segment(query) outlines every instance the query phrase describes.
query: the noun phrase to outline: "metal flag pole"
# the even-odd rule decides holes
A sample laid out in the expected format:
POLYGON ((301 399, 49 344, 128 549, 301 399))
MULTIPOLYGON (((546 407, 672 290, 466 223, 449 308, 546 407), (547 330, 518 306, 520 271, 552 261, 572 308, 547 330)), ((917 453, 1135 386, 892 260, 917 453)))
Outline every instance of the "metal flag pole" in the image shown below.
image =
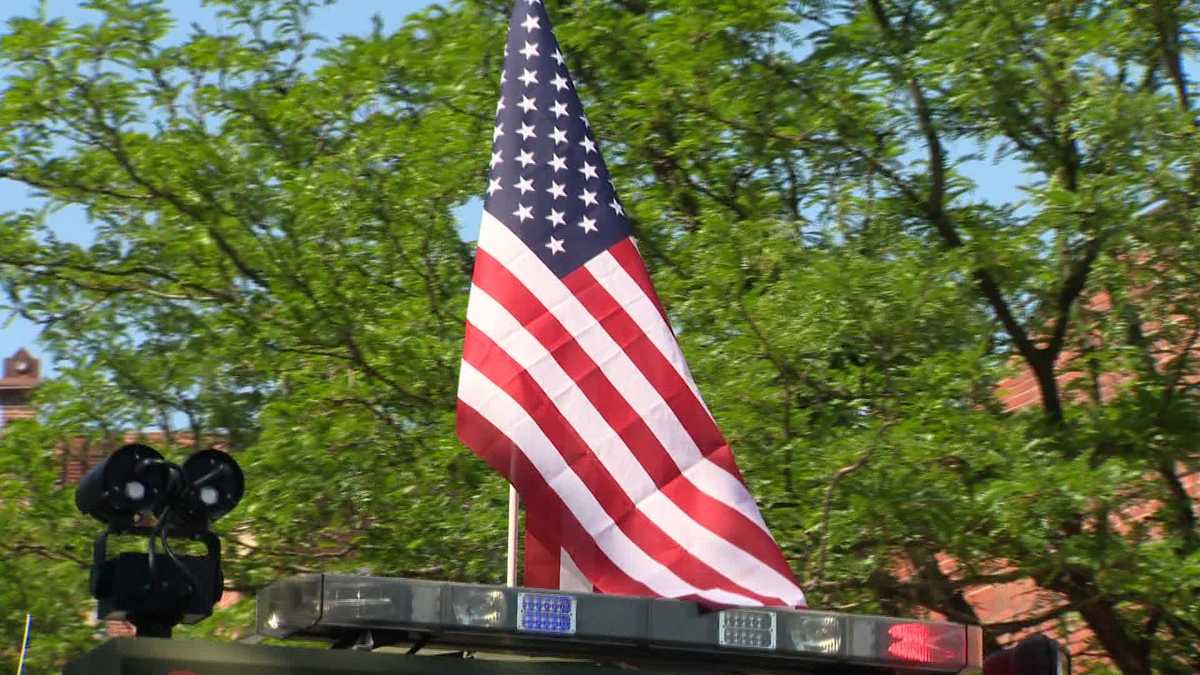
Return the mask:
POLYGON ((507 565, 506 570, 506 585, 513 588, 516 584, 517 552, 518 538, 519 498, 515 487, 510 484, 508 507, 507 565))
POLYGON ((21 675, 22 673, 27 649, 29 642, 29 638, 32 615, 27 613, 25 621, 24 633, 17 667, 16 675, 21 675))

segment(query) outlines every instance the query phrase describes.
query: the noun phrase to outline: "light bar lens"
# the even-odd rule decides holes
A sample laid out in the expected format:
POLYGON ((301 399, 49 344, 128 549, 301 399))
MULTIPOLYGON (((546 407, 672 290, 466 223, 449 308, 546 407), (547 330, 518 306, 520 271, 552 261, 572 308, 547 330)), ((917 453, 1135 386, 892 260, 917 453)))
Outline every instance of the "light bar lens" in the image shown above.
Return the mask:
POLYGON ((258 632, 266 636, 282 638, 311 627, 321 618, 322 592, 322 575, 303 575, 288 579, 286 583, 273 584, 258 592, 256 603, 258 632))
POLYGON ((496 627, 501 625, 506 614, 507 604, 504 592, 500 590, 480 590, 454 594, 451 606, 455 621, 462 625, 482 627, 496 627))
POLYGON ((723 646, 758 649, 773 650, 776 646, 776 629, 775 614, 771 612, 737 609, 720 612, 718 643, 723 646))
POLYGON ((966 666, 971 667, 982 668, 983 662, 983 638, 982 627, 977 626, 967 626, 967 643, 966 666))
POLYGON ((375 628, 406 627, 441 624, 441 584, 419 581, 402 584, 381 583, 381 578, 376 577, 341 575, 324 575, 321 623, 330 626, 370 626, 375 628))
POLYGON ((954 626, 947 627, 921 623, 900 623, 889 626, 886 633, 888 640, 886 655, 900 660, 927 665, 955 665, 965 661, 965 635, 962 628, 954 626))
POLYGON ((892 620, 875 617, 851 617, 851 638, 849 656, 853 658, 863 658, 885 663, 906 664, 930 668, 961 669, 967 666, 967 630, 963 625, 934 622, 892 620))
POLYGON ((793 616, 788 619, 788 631, 795 651, 806 653, 825 655, 836 655, 840 653, 843 640, 841 623, 835 616, 793 616))
POLYGON ((324 616, 337 620, 360 620, 394 615, 402 605, 385 590, 368 580, 357 583, 349 582, 331 583, 325 588, 324 601, 324 616))
POLYGON ((574 634, 576 629, 576 601, 574 597, 567 595, 532 593, 518 593, 517 626, 521 631, 566 635, 574 634))

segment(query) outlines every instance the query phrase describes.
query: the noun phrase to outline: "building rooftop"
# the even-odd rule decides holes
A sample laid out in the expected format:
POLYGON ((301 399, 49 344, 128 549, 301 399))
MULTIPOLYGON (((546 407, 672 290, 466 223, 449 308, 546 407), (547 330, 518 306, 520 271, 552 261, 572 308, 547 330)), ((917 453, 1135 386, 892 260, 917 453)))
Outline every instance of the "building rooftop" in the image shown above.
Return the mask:
POLYGON ((31 389, 41 383, 40 370, 40 362, 22 346, 11 356, 3 360, 3 375, 0 379, 0 390, 31 389))

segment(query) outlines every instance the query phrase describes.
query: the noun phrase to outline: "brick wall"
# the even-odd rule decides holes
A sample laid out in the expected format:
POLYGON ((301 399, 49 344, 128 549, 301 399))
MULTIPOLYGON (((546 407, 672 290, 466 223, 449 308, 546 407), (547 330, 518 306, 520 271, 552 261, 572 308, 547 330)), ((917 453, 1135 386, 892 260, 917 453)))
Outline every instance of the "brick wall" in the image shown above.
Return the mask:
MULTIPOLYGON (((983 623, 987 624, 1020 620, 1037 616, 1067 603, 1066 598, 1056 593, 1039 588, 1031 579, 1022 579, 1008 583, 973 587, 964 592, 964 597, 972 606, 983 623)), ((1070 613, 1063 617, 1001 637, 1001 644, 1009 644, 1035 633, 1043 633, 1055 638, 1067 646, 1078 665, 1107 663, 1094 641, 1094 637, 1080 618, 1070 613)), ((1135 505, 1113 520, 1114 529, 1120 531, 1139 521, 1152 517, 1160 504, 1147 501, 1135 505)), ((1200 472, 1182 476, 1185 488, 1195 501, 1200 505, 1200 472)), ((954 574, 952 564, 948 574, 954 574)))
MULTIPOLYGON (((984 623, 1011 621, 1032 617, 1066 603, 1065 597, 1036 587, 1032 580, 1027 579, 1005 584, 971 588, 965 595, 984 623)), ((1064 397, 1078 404, 1103 404, 1118 394, 1122 386, 1132 382, 1133 375, 1119 373, 1103 373, 1095 385, 1081 386, 1084 373, 1073 365, 1078 357, 1076 352, 1064 351, 1055 364, 1056 380, 1064 397)), ((1066 617, 1005 636, 1001 641, 1006 644, 1037 632, 1052 636, 1066 644, 1079 664, 1107 663, 1094 643, 1093 636, 1080 619, 1070 613, 1066 617)), ((1040 394, 1034 374, 1026 370, 999 383, 997 394, 1006 411, 1014 412, 1041 405, 1040 394)), ((1132 505, 1121 514, 1113 517, 1111 525, 1118 532, 1127 531, 1132 524, 1151 518, 1161 505, 1157 502, 1146 500, 1132 505)), ((1160 368, 1170 367, 1186 348, 1153 339, 1151 350, 1153 363, 1160 368)), ((1184 474, 1181 478, 1187 492, 1200 506, 1200 473, 1184 474)), ((1111 308, 1108 297, 1101 293, 1089 303, 1089 309, 1102 312, 1111 308)), ((1182 384, 1200 382, 1200 372, 1183 376, 1182 384)), ((1200 361, 1200 346, 1194 346, 1191 357, 1200 361)))

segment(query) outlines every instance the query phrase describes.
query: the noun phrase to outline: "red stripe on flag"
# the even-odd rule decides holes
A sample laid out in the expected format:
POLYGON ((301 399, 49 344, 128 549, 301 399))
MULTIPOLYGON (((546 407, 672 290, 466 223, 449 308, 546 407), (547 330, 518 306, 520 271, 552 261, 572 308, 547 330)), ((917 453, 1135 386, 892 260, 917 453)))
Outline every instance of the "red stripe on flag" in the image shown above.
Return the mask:
MULTIPOLYGON (((533 378, 526 372, 498 345, 476 327, 467 323, 463 359, 507 393, 532 419, 622 532, 640 548, 687 583, 699 589, 720 589, 745 595, 765 604, 786 604, 782 599, 758 594, 744 588, 697 558, 637 507, 595 454, 579 435, 533 378)), ((692 508, 681 507, 703 524, 696 511, 703 511, 705 504, 685 490, 673 490, 693 499, 692 508)), ((726 540, 737 541, 739 532, 731 532, 726 540)))
POLYGON ((657 486, 661 487, 671 483, 679 474, 678 468, 652 431, 565 328, 517 278, 481 248, 477 253, 474 283, 500 304, 552 354, 556 361, 590 401, 598 412, 629 448, 636 449, 635 456, 657 486))
MULTIPOLYGON (((566 285, 620 346, 671 408, 708 459, 741 480, 730 448, 703 406, 667 359, 649 340, 629 315, 595 279, 586 268, 581 267, 563 279, 566 285)), ((673 501, 711 531, 733 543, 773 568, 789 580, 795 579, 774 538, 735 509, 701 492, 699 497, 681 485, 681 480, 659 487, 673 501)))
POLYGON ((642 258, 632 238, 626 238, 609 247, 608 251, 626 271, 658 310, 669 330, 671 325, 661 301, 656 292, 642 258))
POLYGON ((563 512, 553 510, 548 506, 531 507, 526 503, 525 514, 525 539, 522 585, 536 588, 559 589, 561 585, 560 576, 562 543, 561 539, 563 512))
MULTIPOLYGON (((688 385, 657 347, 633 320, 624 309, 595 278, 586 267, 581 267, 562 279, 564 283, 624 351, 671 409, 703 455, 707 456, 727 445, 721 433, 704 407, 688 385)), ((741 478, 732 457, 718 454, 712 460, 732 475, 741 478)))
MULTIPOLYGON (((663 494, 703 527, 754 557, 795 585, 794 577, 776 543, 758 524, 736 509, 698 488, 688 479, 680 476, 678 467, 650 429, 561 324, 509 270, 481 249, 477 252, 475 281, 478 287, 499 303, 545 347, 630 449, 663 494)), ((722 460, 732 465, 733 457, 726 446, 710 452, 710 459, 719 466, 722 460)), ((648 349, 659 355, 656 347, 648 344, 648 349)), ((497 385, 503 383, 489 376, 497 385)), ((711 424, 706 412, 704 418, 711 424)))
POLYGON ((457 411, 459 438, 496 470, 502 472, 511 467, 516 478, 513 482, 526 504, 527 514, 531 509, 543 514, 562 513, 562 545, 579 567, 601 592, 639 596, 656 596, 651 590, 625 573, 607 557, 570 513, 557 495, 515 444, 485 418, 467 404, 458 400, 457 411))

